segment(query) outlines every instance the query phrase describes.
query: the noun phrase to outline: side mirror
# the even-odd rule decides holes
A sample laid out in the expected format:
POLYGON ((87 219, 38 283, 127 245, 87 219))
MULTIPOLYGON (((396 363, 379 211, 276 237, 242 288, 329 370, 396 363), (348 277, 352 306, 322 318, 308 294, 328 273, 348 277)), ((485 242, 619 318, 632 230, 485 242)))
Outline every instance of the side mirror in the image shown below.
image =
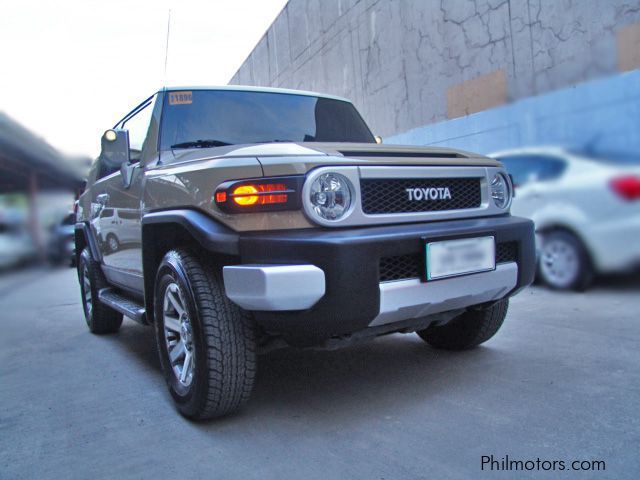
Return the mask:
POLYGON ((129 188, 132 182, 135 168, 136 168, 137 164, 131 164, 130 162, 126 162, 121 164, 120 168, 121 176, 122 183, 125 188, 129 188))
POLYGON ((374 137, 377 144, 382 144, 383 142, 383 140, 381 136, 376 135, 375 137, 374 137))
POLYGON ((100 158, 106 168, 113 171, 117 171, 123 164, 128 164, 130 160, 129 155, 129 138, 127 130, 117 129, 107 130, 103 135, 101 141, 101 153, 100 158))

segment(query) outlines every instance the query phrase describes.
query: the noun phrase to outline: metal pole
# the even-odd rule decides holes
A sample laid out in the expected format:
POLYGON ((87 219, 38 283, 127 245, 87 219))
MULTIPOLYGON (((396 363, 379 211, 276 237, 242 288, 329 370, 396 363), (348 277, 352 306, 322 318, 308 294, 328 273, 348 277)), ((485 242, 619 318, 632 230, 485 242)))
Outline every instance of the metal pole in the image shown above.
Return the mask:
POLYGON ((29 219, 31 234, 38 251, 38 256, 40 260, 45 260, 46 255, 42 239, 39 222, 37 202, 38 184, 37 173, 31 170, 29 181, 29 199, 28 203, 29 207, 29 219))

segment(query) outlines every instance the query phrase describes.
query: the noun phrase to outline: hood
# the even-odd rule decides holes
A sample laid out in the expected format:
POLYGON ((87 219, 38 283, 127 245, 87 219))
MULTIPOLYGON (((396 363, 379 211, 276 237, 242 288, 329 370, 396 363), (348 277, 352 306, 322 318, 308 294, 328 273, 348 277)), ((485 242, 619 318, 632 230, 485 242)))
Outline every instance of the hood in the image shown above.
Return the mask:
POLYGON ((174 150, 171 154, 171 163, 191 161, 241 157, 252 157, 257 159, 262 166, 265 176, 303 174, 310 170, 319 166, 340 165, 432 165, 441 166, 445 165, 468 166, 501 166, 500 162, 494 159, 460 150, 440 147, 426 147, 403 145, 392 145, 361 143, 322 143, 318 142, 290 143, 275 143, 236 145, 198 149, 174 150))

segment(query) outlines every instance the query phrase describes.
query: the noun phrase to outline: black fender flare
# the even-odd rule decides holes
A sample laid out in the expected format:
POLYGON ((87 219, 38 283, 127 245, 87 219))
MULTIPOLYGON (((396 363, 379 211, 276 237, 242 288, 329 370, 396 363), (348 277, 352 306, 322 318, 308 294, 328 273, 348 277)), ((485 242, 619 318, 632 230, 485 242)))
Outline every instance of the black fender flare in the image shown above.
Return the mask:
POLYGON ((165 253, 187 236, 189 240, 195 242, 202 249, 215 255, 228 256, 240 256, 238 233, 201 211, 190 209, 176 209, 151 212, 144 215, 141 220, 142 262, 144 282, 144 296, 148 322, 153 322, 153 301, 156 275, 158 266, 165 253))
POLYGON ((91 230, 87 222, 76 222, 74 229, 74 237, 76 248, 76 260, 78 260, 85 246, 89 248, 89 251, 92 257, 96 262, 100 262, 102 258, 98 243, 91 230))

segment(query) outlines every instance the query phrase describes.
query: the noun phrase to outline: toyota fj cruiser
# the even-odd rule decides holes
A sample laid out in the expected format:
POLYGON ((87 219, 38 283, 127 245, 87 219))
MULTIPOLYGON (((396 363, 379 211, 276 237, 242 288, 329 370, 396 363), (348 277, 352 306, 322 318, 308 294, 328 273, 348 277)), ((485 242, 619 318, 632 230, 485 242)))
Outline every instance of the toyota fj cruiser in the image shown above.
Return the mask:
POLYGON ((535 260, 533 222, 508 214, 514 187, 500 162, 458 150, 380 145, 352 104, 341 98, 305 92, 247 87, 164 89, 152 95, 102 135, 102 152, 91 168, 86 190, 79 199, 75 232, 78 272, 85 317, 90 331, 100 334, 118 331, 124 315, 155 328, 161 364, 171 394, 181 414, 200 420, 235 411, 248 399, 256 376, 256 354, 282 345, 333 348, 385 334, 415 332, 434 348, 467 349, 490 339, 500 327, 507 312, 508 298, 532 282, 535 260))

